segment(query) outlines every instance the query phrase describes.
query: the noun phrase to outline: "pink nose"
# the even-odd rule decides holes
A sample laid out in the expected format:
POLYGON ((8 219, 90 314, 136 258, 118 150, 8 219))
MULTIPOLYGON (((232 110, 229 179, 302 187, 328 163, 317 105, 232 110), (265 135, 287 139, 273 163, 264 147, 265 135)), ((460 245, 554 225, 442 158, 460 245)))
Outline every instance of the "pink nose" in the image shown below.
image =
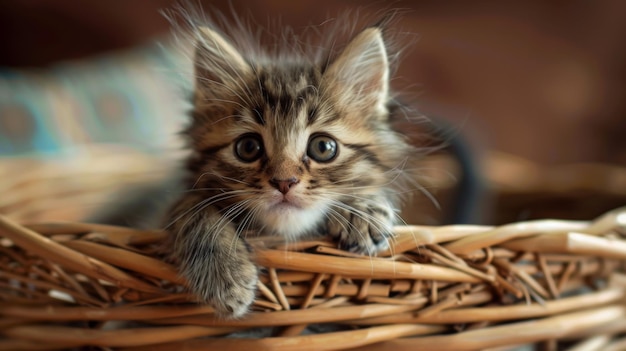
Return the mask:
POLYGON ((279 190, 282 194, 286 194, 289 192, 290 188, 299 183, 299 182, 298 178, 292 177, 288 179, 274 179, 274 178, 269 181, 270 185, 279 190))

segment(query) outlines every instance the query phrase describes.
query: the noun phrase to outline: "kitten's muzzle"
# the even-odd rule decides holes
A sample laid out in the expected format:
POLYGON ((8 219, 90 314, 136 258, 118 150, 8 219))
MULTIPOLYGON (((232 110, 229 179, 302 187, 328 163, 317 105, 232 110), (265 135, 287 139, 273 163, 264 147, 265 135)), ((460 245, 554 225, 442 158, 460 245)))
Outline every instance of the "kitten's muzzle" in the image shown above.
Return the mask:
POLYGON ((292 178, 284 179, 277 179, 273 178, 269 180, 270 185, 279 190, 282 194, 286 194, 289 192, 290 188, 299 183, 301 181, 300 180, 294 177, 290 177, 292 178))

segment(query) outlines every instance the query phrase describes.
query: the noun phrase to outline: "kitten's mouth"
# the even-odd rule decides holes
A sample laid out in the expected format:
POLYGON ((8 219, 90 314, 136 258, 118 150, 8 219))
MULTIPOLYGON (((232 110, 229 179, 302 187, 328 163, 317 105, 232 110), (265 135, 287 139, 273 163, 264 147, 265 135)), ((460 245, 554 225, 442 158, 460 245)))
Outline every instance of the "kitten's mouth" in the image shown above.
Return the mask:
POLYGON ((273 209, 302 209, 302 207, 297 201, 288 199, 289 198, 283 197, 282 198, 275 202, 271 207, 273 209))

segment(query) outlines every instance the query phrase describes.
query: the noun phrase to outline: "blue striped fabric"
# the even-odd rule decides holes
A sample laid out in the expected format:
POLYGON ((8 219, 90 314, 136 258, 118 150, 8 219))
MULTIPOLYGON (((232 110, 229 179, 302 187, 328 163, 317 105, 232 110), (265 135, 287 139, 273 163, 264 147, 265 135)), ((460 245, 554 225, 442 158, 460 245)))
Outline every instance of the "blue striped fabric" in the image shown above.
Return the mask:
POLYGON ((16 70, 0 69, 0 157, 41 155, 45 157, 54 157, 86 144, 101 143, 123 144, 148 152, 155 152, 170 147, 183 120, 185 111, 184 92, 188 87, 181 83, 184 71, 184 60, 167 48, 154 45, 85 60, 62 63, 43 70, 16 70))

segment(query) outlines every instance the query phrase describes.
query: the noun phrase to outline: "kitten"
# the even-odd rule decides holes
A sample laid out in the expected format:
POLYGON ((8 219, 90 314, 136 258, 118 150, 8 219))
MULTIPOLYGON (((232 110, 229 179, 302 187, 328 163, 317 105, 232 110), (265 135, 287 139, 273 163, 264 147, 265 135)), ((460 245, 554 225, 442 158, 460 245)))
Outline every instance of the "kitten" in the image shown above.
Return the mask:
POLYGON ((191 122, 185 133, 192 151, 188 164, 188 189, 167 215, 168 231, 173 239, 173 254, 193 293, 213 306, 221 316, 236 317, 244 315, 254 300, 258 273, 252 259, 253 251, 242 236, 248 229, 296 240, 312 233, 329 234, 347 251, 372 255, 388 246, 393 237, 392 226, 396 218, 397 180, 407 159, 416 153, 404 138, 393 129, 391 120, 394 101, 390 93, 390 59, 381 26, 372 26, 358 33, 338 55, 321 59, 295 53, 259 54, 237 49, 230 39, 209 27, 196 27, 195 84, 191 122))

